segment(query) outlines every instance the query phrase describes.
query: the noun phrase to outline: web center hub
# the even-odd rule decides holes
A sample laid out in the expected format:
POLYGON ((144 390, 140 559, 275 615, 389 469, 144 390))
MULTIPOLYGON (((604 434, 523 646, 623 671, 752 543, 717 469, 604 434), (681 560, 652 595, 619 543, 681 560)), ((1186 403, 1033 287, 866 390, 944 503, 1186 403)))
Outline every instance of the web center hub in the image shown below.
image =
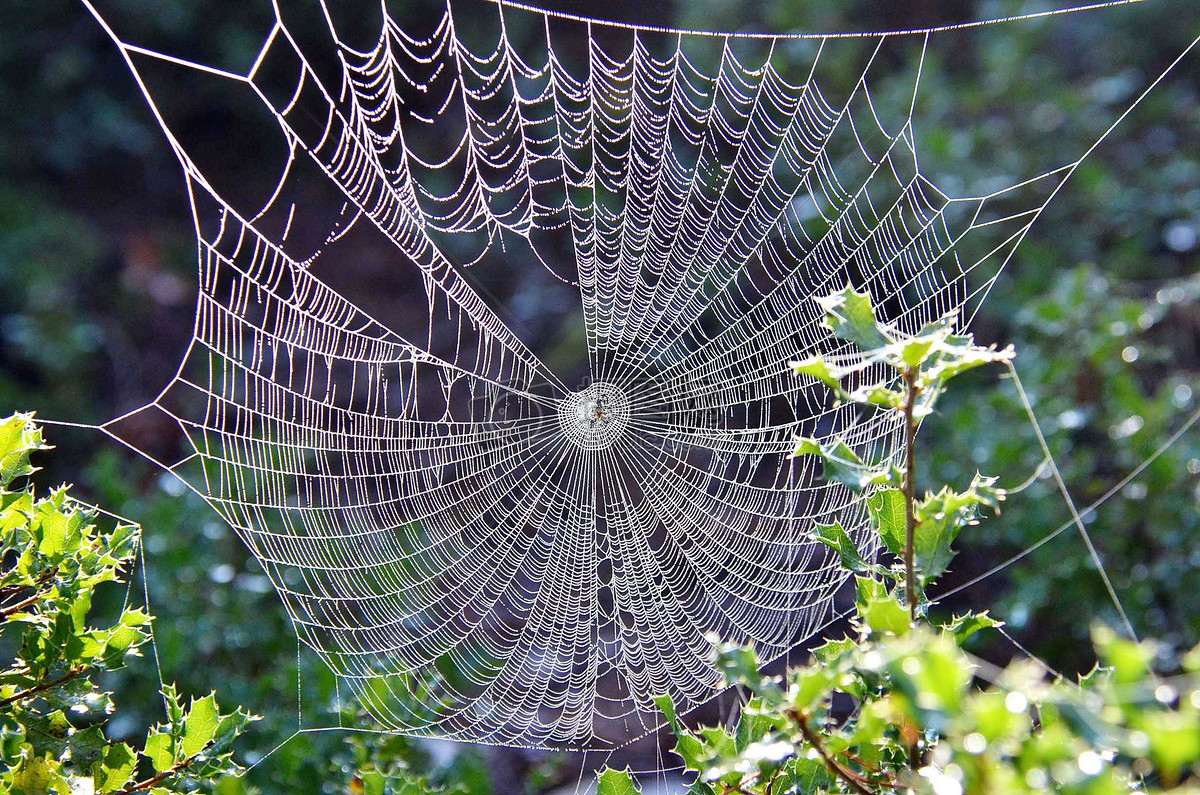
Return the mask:
POLYGON ((560 426, 569 439, 582 448, 589 450, 602 450, 613 446, 629 422, 629 403, 624 393, 612 384, 596 382, 582 390, 566 396, 559 404, 558 415, 560 426))

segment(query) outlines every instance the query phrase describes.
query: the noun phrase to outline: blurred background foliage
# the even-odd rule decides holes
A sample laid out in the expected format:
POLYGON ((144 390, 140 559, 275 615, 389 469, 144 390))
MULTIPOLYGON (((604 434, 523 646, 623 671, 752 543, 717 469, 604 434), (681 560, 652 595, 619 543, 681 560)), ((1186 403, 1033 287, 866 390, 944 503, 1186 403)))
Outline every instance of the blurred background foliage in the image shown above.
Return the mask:
MULTIPOLYGON (((0 411, 30 408, 51 419, 99 423, 147 403, 174 374, 193 322, 194 240, 179 169, 116 51, 81 5, 69 0, 9 0, 0 7, 0 411)), ((1019 372, 1076 504, 1086 507, 1148 456, 1197 409, 1200 379, 1200 58, 1193 53, 1096 151, 1033 228, 973 322, 977 339, 1016 345, 1019 372)), ((917 110, 918 151, 932 179, 951 194, 997 179, 1013 182, 1079 156, 1200 31, 1200 11, 1186 3, 1151 3, 933 37, 917 110)), ((243 747, 253 764, 297 727, 297 665, 302 709, 336 726, 340 708, 333 680, 319 662, 300 653, 282 606, 240 541, 201 501, 152 465, 94 433, 49 428, 57 453, 44 457, 49 479, 76 482, 78 492, 145 525, 148 587, 164 673, 190 695, 218 688, 223 699, 265 715, 243 747)), ((1083 517, 1135 627, 1178 650, 1200 641, 1200 434, 1193 429, 1109 501, 1083 517)), ((326 733, 301 734, 251 771, 249 782, 267 792, 362 790, 353 773, 374 765, 411 765, 466 792, 533 792, 577 778, 579 761, 455 745, 326 733)), ((1018 642, 1066 672, 1089 669, 1088 620, 1116 616, 1077 531, 1070 529, 1001 573, 957 595, 946 607, 986 608, 1007 620, 1018 642)), ((1050 7, 1016 2, 708 0, 589 3, 559 0, 547 6, 616 19, 725 30, 881 30, 951 23, 1050 7)), ((964 485, 977 468, 1000 474, 1010 487, 1037 472, 1043 456, 1012 385, 989 373, 971 378, 921 431, 936 440, 926 479, 964 485)), ((124 35, 184 55, 246 64, 258 47, 266 4, 186 0, 113 0, 104 11, 132 26, 124 35)), ((1070 517, 1045 470, 992 521, 963 535, 948 589, 1033 544, 1070 517)), ((111 729, 134 736, 159 717, 153 668, 144 666, 113 676, 119 702, 127 708, 111 729)), ((222 111, 183 95, 193 125, 234 159, 252 152, 252 144, 222 140, 222 111)), ((402 21, 437 12, 439 4, 408 0, 388 5, 402 21)), ((128 429, 144 450, 173 437, 151 424, 128 429)), ((1018 651, 1002 639, 977 652, 1001 663, 1018 651)))

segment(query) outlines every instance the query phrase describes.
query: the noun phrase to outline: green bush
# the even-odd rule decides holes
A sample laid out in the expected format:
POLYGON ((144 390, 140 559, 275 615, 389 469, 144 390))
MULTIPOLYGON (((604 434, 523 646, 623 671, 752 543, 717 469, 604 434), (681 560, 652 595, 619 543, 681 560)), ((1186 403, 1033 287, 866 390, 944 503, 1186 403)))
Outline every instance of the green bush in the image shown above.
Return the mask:
POLYGON ((0 646, 8 660, 0 675, 0 792, 16 795, 207 791, 223 777, 242 772, 232 757, 232 743, 254 717, 240 708, 223 714, 213 694, 184 703, 171 684, 161 688, 167 719, 150 728, 141 749, 108 738, 104 728, 115 707, 110 694, 96 685, 95 676, 123 668, 151 639, 151 615, 126 603, 108 628, 91 624, 93 599, 102 585, 124 583, 140 542, 140 527, 118 521, 102 528, 95 511, 73 500, 64 486, 39 499, 30 477, 38 470, 30 462, 31 453, 47 448, 30 414, 18 414, 0 421, 0 646))
MULTIPOLYGON (((16 414, 0 421, 0 656, 0 740, 0 795, 55 795, 199 792, 239 795, 260 790, 241 776, 246 771, 233 760, 232 744, 259 718, 241 708, 223 714, 213 694, 185 701, 174 685, 159 685, 152 666, 128 666, 151 640, 152 616, 129 603, 129 574, 143 540, 140 526, 102 516, 100 511, 73 499, 65 486, 40 499, 30 477, 39 470, 29 462, 32 453, 49 448, 31 414, 16 414), (141 696, 133 685, 158 688, 166 719, 149 728, 139 749, 126 742, 128 728, 117 734, 109 724, 115 710, 113 695, 96 683, 99 676, 107 684, 122 684, 124 692, 141 696), (107 628, 96 627, 93 606, 121 599, 119 616, 107 628), (102 594, 105 583, 117 593, 102 594)), ((292 757, 304 757, 313 791, 351 795, 476 795, 491 792, 481 754, 465 751, 450 766, 436 765, 417 741, 401 736, 350 731, 345 734, 300 735, 289 742, 292 757), (329 741, 300 742, 314 736, 329 741)), ((270 791, 296 791, 300 762, 288 758, 285 782, 264 781, 270 791)), ((344 725, 375 729, 363 713, 347 705, 344 725)), ((271 742, 277 744, 288 727, 270 721, 271 742)), ((126 723, 138 724, 138 709, 123 716, 126 723)), ((212 667, 221 671, 223 661, 214 661, 212 667)))
MULTIPOLYGON (((1195 552, 1200 531, 1195 474, 1200 471, 1200 435, 1185 427, 1195 417, 1199 387, 1194 333, 1200 277, 1126 283, 1090 265, 1045 274, 1038 283, 1020 285, 1019 293, 999 296, 993 305, 1013 319, 1010 335, 1021 351, 1018 371, 1062 476, 1081 511, 1153 456, 1153 460, 1099 509, 1084 514, 1087 527, 1132 624, 1165 644, 1164 654, 1182 653, 1200 641, 1200 590, 1189 586, 1200 558, 1195 552), (1164 450, 1160 448, 1182 430, 1184 434, 1164 450)), ((1070 527, 1061 538, 1038 549, 982 589, 963 595, 1002 614, 1027 646, 1062 669, 1082 673, 1092 662, 1088 623, 1079 621, 1075 605, 1086 605, 1086 614, 1112 624, 1121 620, 1076 530, 1070 527)), ((945 483, 967 478, 982 464, 1016 482, 1036 472, 1043 455, 1023 404, 1012 385, 983 377, 971 377, 957 384, 921 432, 936 440, 922 457, 923 476, 945 483)), ((963 538, 963 558, 952 586, 1041 541, 1047 533, 1070 518, 1051 473, 1045 467, 1019 499, 1013 499, 985 532, 963 538)))
MULTIPOLYGON (((799 440, 795 453, 821 457, 826 476, 866 494, 870 527, 894 562, 886 567, 864 557, 840 523, 816 526, 814 538, 830 547, 857 581, 855 635, 820 645, 809 665, 793 668, 783 678, 762 675, 753 650, 723 646, 715 659, 727 682, 748 694, 737 728, 683 726, 668 698, 658 700, 677 738, 676 752, 695 778, 690 791, 704 795, 915 792, 948 795, 967 793, 1110 793, 1200 790, 1200 646, 1182 658, 1183 673, 1165 678, 1154 670, 1157 644, 1130 641, 1099 625, 1091 633, 1101 665, 1075 683, 1052 673, 1036 659, 1020 660, 1000 670, 963 649, 968 637, 1001 625, 986 613, 969 613, 931 622, 925 590, 949 565, 956 535, 1006 498, 993 479, 976 474, 964 492, 946 487, 916 496, 916 430, 954 376, 983 364, 1011 361, 1012 351, 978 347, 969 335, 956 335, 949 317, 908 336, 877 320, 868 296, 849 289, 820 300, 829 332, 860 350, 863 360, 887 366, 884 380, 848 391, 842 378, 861 367, 842 368, 818 356, 792 364, 797 374, 824 382, 841 401, 901 415, 905 438, 904 461, 865 461, 842 441, 799 440)), ((601 795, 637 792, 630 774, 609 770, 601 776, 601 795)))

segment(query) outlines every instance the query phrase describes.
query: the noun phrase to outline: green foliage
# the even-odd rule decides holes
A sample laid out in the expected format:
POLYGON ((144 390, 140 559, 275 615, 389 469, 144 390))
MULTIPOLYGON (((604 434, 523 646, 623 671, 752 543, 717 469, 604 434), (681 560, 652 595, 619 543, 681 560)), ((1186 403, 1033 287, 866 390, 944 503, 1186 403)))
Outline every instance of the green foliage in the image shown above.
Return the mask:
POLYGON ((135 555, 140 533, 136 526, 120 523, 102 530, 94 512, 73 501, 64 486, 39 499, 29 478, 38 470, 30 463, 31 453, 47 448, 31 415, 18 414, 0 422, 0 644, 17 650, 0 674, 0 755, 6 771, 0 773, 0 792, 27 795, 79 793, 186 792, 209 789, 216 780, 242 771, 232 758, 231 743, 254 717, 242 710, 222 714, 212 693, 185 706, 172 685, 162 689, 168 719, 149 730, 142 752, 105 736, 105 724, 115 708, 111 696, 92 681, 97 674, 121 670, 150 639, 151 616, 126 604, 110 627, 95 627, 90 622, 94 595, 104 583, 121 583, 135 555))
MULTIPOLYGON (((246 759, 254 763, 296 729, 297 640, 270 582, 232 531, 194 493, 182 492, 173 476, 160 474, 140 462, 124 460, 105 450, 80 478, 94 486, 95 501, 121 514, 138 516, 146 526, 164 530, 148 533, 144 541, 145 576, 153 609, 156 647, 164 669, 184 692, 203 693, 218 683, 223 699, 252 707, 263 719, 248 726, 237 746, 246 759)), ((297 792, 308 782, 327 782, 329 759, 341 749, 344 739, 332 732, 301 734, 273 753, 270 765, 258 765, 236 783, 265 792, 297 792)), ((163 710, 154 666, 131 666, 112 675, 110 687, 118 694, 121 710, 108 728, 112 737, 134 743, 163 710)), ((306 716, 321 704, 336 705, 333 677, 319 659, 305 655, 299 662, 306 716)), ((338 792, 333 781, 324 790, 338 792)), ((238 795, 236 789, 220 795, 238 795)))
MULTIPOLYGON (((1020 661, 1001 671, 986 670, 961 649, 961 640, 945 627, 903 624, 900 634, 872 624, 860 608, 858 638, 815 652, 813 664, 791 670, 784 679, 749 674, 733 680, 750 694, 739 729, 678 727, 680 756, 697 776, 692 793, 756 793, 890 792, 900 789, 921 793, 1152 792, 1195 788, 1200 770, 1200 694, 1191 675, 1165 684, 1149 677, 1153 649, 1097 630, 1097 646, 1103 666, 1086 681, 1049 680, 1039 665, 1020 661), (849 718, 834 696, 839 693, 854 697, 858 707, 849 718)), ((723 648, 719 660, 752 654, 743 649, 723 648)))
MULTIPOLYGON (((255 766, 242 778, 224 780, 218 794, 320 792, 329 795, 361 795, 382 781, 383 793, 409 793, 416 784, 432 790, 477 795, 506 791, 491 787, 484 754, 458 743, 436 759, 420 741, 381 733, 381 727, 342 699, 339 703, 330 669, 315 656, 304 655, 299 662, 305 720, 321 725, 343 725, 364 731, 302 733, 277 746, 296 729, 297 640, 270 582, 235 534, 191 492, 179 492, 176 481, 136 464, 132 472, 114 455, 100 455, 85 477, 99 489, 98 501, 123 513, 145 517, 146 525, 171 528, 171 532, 153 533, 146 539, 147 577, 155 615, 155 636, 158 653, 183 690, 200 693, 220 681, 223 698, 253 706, 263 719, 248 726, 238 743, 240 754, 252 762, 274 748, 269 763, 255 766), (153 487, 139 490, 134 485, 144 477, 153 487)), ((160 700, 146 701, 158 689, 154 668, 141 666, 120 670, 113 678, 121 706, 118 738, 133 742, 136 738, 127 726, 151 723, 162 708, 160 700)), ((541 771, 535 767, 530 772, 531 787, 541 771)))
POLYGON ((632 780, 631 774, 627 771, 617 771, 610 769, 604 769, 598 777, 597 795, 636 795, 638 791, 632 780))
MULTIPOLYGON (((1076 682, 1052 675, 1035 660, 1020 660, 1001 670, 967 653, 962 645, 976 633, 1002 625, 986 613, 966 613, 938 623, 923 621, 926 605, 915 596, 948 569, 959 530, 977 522, 983 509, 997 510, 1006 494, 978 472, 964 491, 945 487, 916 498, 913 443, 918 415, 929 412, 951 378, 984 363, 1009 360, 1013 352, 975 346, 969 336, 954 335, 948 320, 908 337, 875 321, 867 297, 849 289, 821 301, 830 332, 863 348, 863 357, 888 364, 896 380, 849 392, 839 384, 845 372, 820 358, 793 363, 797 373, 826 382, 841 400, 902 413, 907 430, 905 463, 865 462, 844 444, 799 440, 797 454, 821 457, 827 476, 866 492, 868 520, 883 549, 904 561, 885 568, 866 561, 840 523, 816 526, 814 538, 834 550, 843 567, 856 575, 855 634, 815 648, 812 661, 777 677, 761 674, 753 650, 719 645, 715 663, 729 685, 739 686, 747 697, 737 729, 683 726, 668 698, 656 700, 677 738, 676 752, 692 775, 694 795, 756 795, 911 792, 938 795, 1033 793, 1195 792, 1200 785, 1200 646, 1185 656, 1181 674, 1163 679, 1154 669, 1160 646, 1127 640, 1098 625, 1092 635, 1100 666, 1076 682)), ((608 792, 636 792, 631 775, 609 770, 602 777, 608 792)))
POLYGON ((835 522, 829 525, 816 523, 813 533, 813 538, 827 545, 838 553, 842 567, 850 571, 857 573, 865 572, 876 568, 865 560, 840 522, 835 522))
POLYGON ((820 457, 824 465, 826 479, 841 483, 857 491, 861 491, 871 486, 899 482, 899 473, 896 468, 885 463, 873 465, 867 463, 845 443, 839 440, 822 444, 814 439, 802 439, 797 442, 793 455, 812 455, 820 457))
MULTIPOLYGON (((899 414, 906 430, 906 450, 912 451, 918 422, 930 414, 951 378, 986 364, 1011 362, 1014 354, 1011 347, 1002 350, 975 345, 971 335, 955 334, 953 318, 949 316, 907 335, 877 320, 868 295, 849 287, 817 301, 826 312, 822 325, 835 337, 857 346, 862 356, 848 365, 834 365, 819 355, 790 363, 796 375, 813 377, 830 387, 840 401, 899 414), (849 391, 841 384, 843 378, 862 369, 862 362, 886 364, 884 378, 849 391)), ((920 599, 928 582, 946 572, 954 553, 950 547, 963 527, 976 523, 982 508, 997 510, 1006 493, 995 487, 996 479, 976 474, 967 489, 960 491, 945 487, 916 501, 911 459, 900 465, 890 458, 867 463, 841 439, 823 443, 816 439, 802 438, 797 443, 793 454, 817 456, 823 463, 825 476, 858 491, 872 490, 867 497, 868 512, 885 549, 904 560, 891 569, 872 569, 863 561, 845 533, 819 526, 815 538, 837 549, 844 566, 856 572, 873 571, 904 584, 914 619, 921 608, 920 599)))
MULTIPOLYGON (((843 387, 842 379, 862 368, 858 361, 848 366, 834 364, 819 355, 789 363, 795 373, 815 378, 830 387, 841 401, 898 410, 904 406, 909 390, 915 398, 913 412, 919 420, 931 412, 932 407, 946 382, 959 374, 986 364, 1011 361, 1013 354, 1011 347, 1004 350, 976 346, 971 335, 955 335, 953 317, 948 317, 926 325, 912 335, 904 335, 894 328, 877 321, 868 295, 848 286, 844 290, 817 300, 826 312, 822 325, 836 338, 850 343, 860 350, 863 363, 884 363, 892 374, 890 378, 861 386, 850 392, 843 387), (909 375, 914 383, 906 391, 909 375)), ((801 440, 802 452, 809 453, 811 440, 801 440)))

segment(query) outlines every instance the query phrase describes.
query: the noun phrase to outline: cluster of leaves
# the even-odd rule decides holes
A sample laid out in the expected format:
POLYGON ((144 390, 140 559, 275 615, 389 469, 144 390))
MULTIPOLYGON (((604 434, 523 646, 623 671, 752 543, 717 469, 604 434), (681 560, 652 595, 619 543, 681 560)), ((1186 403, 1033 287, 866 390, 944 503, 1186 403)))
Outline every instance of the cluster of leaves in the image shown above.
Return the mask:
POLYGON ((950 546, 963 527, 976 522, 981 508, 997 509, 1006 494, 994 485, 997 479, 976 474, 967 490, 957 492, 947 487, 915 499, 914 445, 918 423, 929 415, 950 378, 979 366, 1012 360, 1013 349, 998 350, 974 345, 972 336, 955 334, 952 316, 927 325, 911 336, 878 322, 869 295, 848 288, 818 300, 825 313, 823 324, 835 338, 854 345, 863 356, 851 366, 836 366, 819 355, 790 363, 795 373, 812 377, 828 385, 840 401, 893 412, 903 419, 906 461, 902 466, 893 461, 866 462, 842 440, 822 444, 818 439, 800 438, 794 455, 813 455, 822 459, 826 479, 840 482, 857 491, 875 487, 867 500, 873 526, 889 552, 899 557, 902 564, 889 568, 870 567, 858 554, 844 528, 838 523, 817 526, 816 538, 835 549, 846 567, 859 573, 869 571, 902 583, 913 618, 924 611, 924 585, 945 572, 953 555, 950 546), (842 383, 844 378, 872 364, 883 364, 883 378, 847 392, 842 383))
MULTIPOLYGON (((194 493, 182 490, 179 481, 137 460, 125 460, 105 449, 78 478, 92 486, 93 501, 123 515, 136 516, 148 527, 170 528, 170 532, 150 532, 144 540, 145 576, 154 615, 156 652, 168 677, 176 679, 181 691, 203 693, 219 681, 223 701, 247 705, 264 717, 248 726, 238 743, 241 757, 253 763, 295 732, 297 677, 303 682, 305 716, 329 710, 328 722, 336 723, 336 691, 332 673, 314 654, 297 659, 297 640, 270 582, 237 536, 194 493)), ((294 792, 319 782, 323 793, 342 793, 349 774, 329 777, 329 760, 341 751, 344 738, 330 731, 298 734, 272 754, 270 764, 256 765, 242 778, 224 780, 222 794, 237 795, 243 791, 294 792)), ((116 692, 121 708, 107 728, 111 737, 136 743, 163 711, 155 666, 128 666, 105 681, 116 692)), ((49 464, 61 464, 59 454, 49 464)))
POLYGON ((431 766, 413 746, 411 738, 389 734, 371 735, 371 742, 364 742, 361 735, 355 734, 347 745, 350 757, 345 764, 339 766, 339 772, 348 773, 350 777, 346 790, 353 795, 424 795, 431 792, 443 792, 447 795, 465 795, 469 790, 453 785, 447 788, 435 788, 425 773, 431 766), (426 764, 411 764, 417 760, 426 764))
MULTIPOLYGON (((1020 660, 1000 670, 963 650, 968 637, 1002 623, 985 613, 969 613, 931 623, 923 589, 950 565, 952 540, 985 509, 996 509, 1004 493, 978 474, 965 492, 946 487, 916 499, 914 443, 917 420, 929 411, 952 376, 983 363, 1009 361, 1013 352, 975 346, 971 337, 955 335, 948 320, 907 336, 878 322, 867 296, 849 289, 822 300, 827 330, 858 347, 864 360, 886 363, 893 379, 850 391, 841 385, 848 371, 819 358, 792 363, 797 372, 828 383, 840 400, 900 413, 905 429, 905 462, 865 462, 845 444, 800 440, 796 453, 821 456, 828 476, 867 494, 869 528, 899 561, 888 568, 868 561, 839 523, 818 527, 814 537, 835 550, 843 566, 856 575, 855 634, 814 649, 812 661, 779 677, 763 675, 752 649, 720 647, 716 662, 729 684, 740 687, 748 696, 737 727, 685 727, 667 697, 657 700, 677 738, 676 752, 694 778, 690 791, 701 795, 773 795, 831 792, 867 794, 902 791, 947 795, 967 793, 1108 793, 1200 790, 1200 646, 1183 658, 1183 673, 1166 679, 1154 672, 1157 644, 1129 641, 1100 626, 1092 631, 1100 665, 1076 683, 1052 674, 1038 660, 1020 660)), ((638 790, 629 773, 607 770, 599 780, 602 795, 626 795, 638 790)))
POLYGON ((1045 669, 1031 659, 995 670, 963 651, 961 641, 991 620, 959 619, 942 626, 885 623, 899 632, 871 625, 861 607, 878 599, 874 579, 861 578, 857 638, 832 641, 815 650, 812 664, 790 670, 783 679, 761 675, 752 650, 725 648, 717 659, 729 680, 751 694, 736 731, 716 727, 687 730, 667 711, 679 740, 675 750, 696 777, 693 793, 772 795, 833 792, 869 793, 902 791, 948 795, 967 793, 1112 793, 1197 790, 1200 758, 1200 693, 1192 679, 1200 670, 1200 652, 1187 656, 1186 677, 1159 680, 1152 671, 1153 644, 1138 644, 1098 628, 1094 636, 1102 667, 1077 682, 1047 678, 1045 669))
POLYGON ((90 622, 93 599, 104 583, 120 583, 137 550, 139 528, 122 522, 102 530, 93 512, 72 500, 64 486, 39 499, 29 478, 37 471, 30 461, 31 453, 47 448, 31 415, 16 414, 0 422, 0 649, 14 649, 0 677, 0 792, 19 795, 196 791, 223 776, 241 772, 232 758, 231 743, 254 717, 240 709, 222 714, 213 695, 191 701, 187 707, 171 685, 162 689, 168 720, 150 729, 142 752, 123 742, 110 741, 104 728, 114 709, 112 698, 92 680, 98 674, 122 669, 150 639, 151 617, 144 611, 126 605, 110 627, 94 627, 90 622))

